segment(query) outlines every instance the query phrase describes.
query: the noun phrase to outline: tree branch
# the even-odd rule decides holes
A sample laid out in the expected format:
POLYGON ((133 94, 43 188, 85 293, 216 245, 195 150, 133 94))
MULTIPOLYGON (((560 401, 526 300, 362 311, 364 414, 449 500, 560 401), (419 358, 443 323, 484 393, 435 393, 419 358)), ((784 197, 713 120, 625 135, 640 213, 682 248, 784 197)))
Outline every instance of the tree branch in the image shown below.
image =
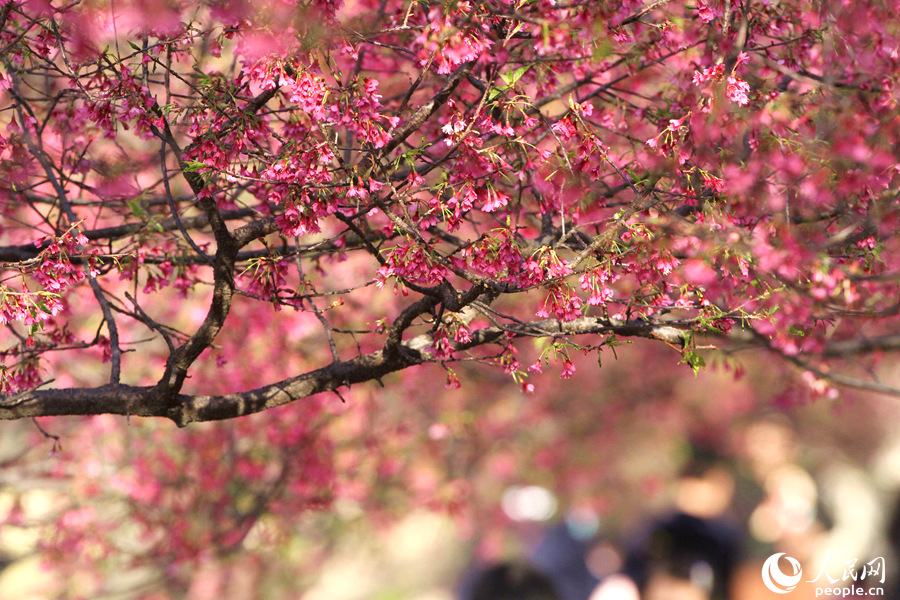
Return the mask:
POLYGON ((821 354, 828 357, 842 358, 860 354, 882 351, 893 351, 900 350, 900 334, 887 335, 872 337, 864 337, 847 340, 830 342, 824 348, 821 354))
POLYGON ((164 118, 161 137, 172 150, 182 170, 182 174, 197 197, 211 227, 217 244, 213 265, 214 279, 213 296, 208 313, 201 326, 189 340, 168 357, 164 374, 156 386, 160 394, 174 404, 176 395, 180 390, 187 375, 188 369, 199 356, 213 341, 224 324, 229 312, 235 287, 234 278, 234 267, 239 245, 229 230, 219 210, 215 199, 205 192, 205 184, 198 173, 186 170, 181 150, 168 124, 164 118))
POLYGON ((475 61, 462 64, 445 83, 432 99, 416 111, 410 119, 394 132, 390 140, 379 152, 379 157, 386 155, 402 143, 410 135, 417 130, 448 100, 451 93, 470 72, 475 61))
POLYGON ((645 15, 653 10, 666 4, 672 0, 656 0, 630 16, 624 19, 618 26, 623 26, 639 20, 645 15))
MULTIPOLYGON (((392 352, 378 351, 345 361, 334 362, 325 367, 250 391, 216 396, 179 394, 174 403, 169 403, 157 387, 108 386, 86 389, 81 388, 38 390, 31 390, 0 399, 0 419, 8 420, 41 416, 86 415, 111 414, 169 418, 182 427, 198 421, 224 420, 248 415, 348 385, 381 379, 385 375, 422 363, 422 353, 432 342, 431 335, 424 334, 400 344, 402 348, 392 352)), ((565 323, 550 319, 499 327, 486 327, 472 332, 470 342, 455 345, 455 350, 459 351, 499 341, 509 333, 515 336, 543 336, 556 337, 587 334, 609 334, 650 338, 672 343, 685 339, 686 333, 678 324, 659 324, 642 321, 623 322, 585 317, 565 323)), ((409 316, 423 308, 416 303, 409 308, 409 316)))
MULTIPOLYGON (((124 225, 81 231, 90 241, 112 241, 139 233, 147 228, 147 223, 133 223, 124 225)), ((28 244, 0 247, 0 262, 12 263, 28 261, 38 256, 43 249, 50 245, 52 241, 48 239, 41 247, 37 247, 33 244, 28 244)), ((204 214, 181 219, 182 225, 187 229, 196 229, 209 225, 208 217, 204 214)), ((224 220, 240 219, 252 216, 258 212, 253 209, 244 208, 220 212, 224 220)), ((155 225, 166 231, 173 231, 179 228, 174 218, 169 217, 160 221, 155 225)), ((97 257, 103 259, 102 255, 97 257)))

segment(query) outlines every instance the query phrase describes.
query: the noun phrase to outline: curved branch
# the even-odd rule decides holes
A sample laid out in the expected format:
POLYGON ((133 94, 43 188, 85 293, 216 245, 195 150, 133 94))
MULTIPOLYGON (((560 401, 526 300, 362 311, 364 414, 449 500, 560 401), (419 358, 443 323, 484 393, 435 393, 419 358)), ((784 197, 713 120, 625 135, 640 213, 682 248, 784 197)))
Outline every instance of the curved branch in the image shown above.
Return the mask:
POLYGON ((800 368, 813 374, 817 379, 830 382, 848 388, 874 392, 891 396, 900 397, 900 388, 877 381, 862 379, 835 372, 829 370, 821 369, 797 356, 779 353, 784 359, 800 368))
POLYGON ((181 150, 165 118, 161 116, 163 120, 163 127, 160 133, 163 140, 172 150, 182 170, 182 174, 196 196, 213 232, 216 242, 216 249, 213 266, 214 276, 213 296, 208 313, 201 326, 188 341, 169 356, 164 373, 156 387, 158 391, 174 407, 177 401, 175 397, 181 389, 189 368, 204 350, 211 345, 224 323, 230 310, 232 297, 235 289, 234 274, 235 261, 240 246, 230 231, 218 208, 216 201, 206 190, 202 177, 196 172, 186 170, 181 150))
POLYGON ((169 181, 168 169, 166 163, 166 143, 163 142, 160 149, 160 165, 165 193, 169 209, 177 227, 183 237, 198 256, 208 263, 213 264, 212 258, 205 253, 195 242, 186 229, 176 208, 169 181))
POLYGON ((830 342, 824 348, 821 354, 824 356, 841 358, 861 354, 882 351, 893 351, 900 350, 900 333, 880 336, 870 337, 864 337, 848 340, 830 342))
MULTIPOLYGON (((56 194, 59 203, 59 207, 71 226, 76 224, 78 220, 70 203, 65 188, 57 176, 49 159, 43 148, 43 142, 39 136, 32 136, 24 114, 26 110, 31 114, 30 109, 19 94, 19 80, 17 75, 12 71, 13 95, 17 101, 16 111, 23 126, 24 138, 29 151, 41 166, 56 194)), ((100 309, 109 334, 111 358, 110 379, 110 384, 116 386, 119 382, 121 371, 121 349, 119 345, 118 327, 110 309, 110 305, 95 276, 90 269, 86 267, 85 274, 100 309)))
MULTIPOLYGON (((377 351, 350 360, 332 363, 322 368, 249 391, 218 396, 178 394, 172 404, 157 387, 105 386, 88 389, 64 389, 32 390, 0 399, 0 419, 7 420, 41 416, 84 415, 111 414, 169 418, 180 426, 200 421, 224 420, 252 414, 321 393, 358 383, 380 380, 383 376, 425 362, 422 353, 432 342, 431 335, 424 334, 400 344, 400 349, 393 352, 377 351)), ((458 351, 500 341, 510 334, 516 337, 537 335, 553 337, 588 334, 611 334, 649 338, 670 342, 685 339, 687 333, 677 324, 657 324, 643 321, 623 322, 585 317, 566 323, 549 319, 500 327, 486 327, 472 332, 470 342, 455 345, 458 351)))

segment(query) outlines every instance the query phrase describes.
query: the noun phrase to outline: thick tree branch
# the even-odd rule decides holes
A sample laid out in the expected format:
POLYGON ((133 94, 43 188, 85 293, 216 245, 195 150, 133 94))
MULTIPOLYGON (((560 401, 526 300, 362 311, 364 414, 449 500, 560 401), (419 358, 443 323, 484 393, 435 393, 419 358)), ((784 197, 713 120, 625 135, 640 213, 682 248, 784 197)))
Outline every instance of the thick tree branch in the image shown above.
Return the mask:
POLYGON ((900 350, 900 333, 880 336, 870 337, 862 337, 854 339, 838 341, 833 341, 827 344, 822 351, 822 355, 827 357, 842 358, 860 354, 883 351, 893 351, 900 350))
MULTIPOLYGON (((421 363, 427 359, 423 354, 432 342, 431 335, 423 334, 400 344, 395 352, 378 351, 345 361, 335 362, 325 367, 250 391, 218 396, 178 394, 175 403, 169 403, 157 387, 109 386, 87 389, 66 389, 32 390, 0 399, 0 419, 7 420, 43 416, 111 414, 169 418, 182 427, 193 422, 230 419, 255 413, 323 392, 335 390, 345 385, 380 380, 383 376, 421 363)), ((528 336, 551 337, 592 334, 614 334, 624 337, 642 337, 680 344, 688 334, 679 325, 659 324, 643 321, 621 322, 586 317, 565 323, 550 319, 527 323, 487 327, 472 332, 470 343, 455 345, 456 350, 460 351, 500 341, 509 333, 516 337, 528 336)), ((434 306, 431 298, 423 298, 424 305, 412 304, 407 315, 411 321, 428 305, 434 306)))
POLYGON ((217 250, 213 267, 214 271, 214 281, 213 296, 208 313, 202 325, 188 341, 171 354, 167 362, 165 373, 158 385, 161 392, 170 398, 181 389, 189 368, 204 350, 211 345, 226 320, 230 308, 235 286, 234 279, 234 266, 238 248, 236 244, 231 242, 224 245, 220 245, 217 250))
POLYGON ((185 179, 198 199, 199 205, 203 210, 212 229, 217 245, 213 266, 214 277, 213 296, 207 316, 201 326, 189 340, 169 356, 163 376, 157 385, 158 392, 172 403, 176 402, 174 396, 179 392, 187 375, 188 369, 199 356, 214 340, 226 320, 235 288, 234 277, 235 260, 240 246, 229 230, 218 208, 216 201, 207 191, 205 182, 197 172, 186 170, 181 150, 167 122, 164 119, 162 137, 177 158, 185 179))
POLYGON ((243 247, 255 240, 280 231, 280 230, 273 217, 265 217, 253 221, 235 230, 232 234, 238 247, 243 247))

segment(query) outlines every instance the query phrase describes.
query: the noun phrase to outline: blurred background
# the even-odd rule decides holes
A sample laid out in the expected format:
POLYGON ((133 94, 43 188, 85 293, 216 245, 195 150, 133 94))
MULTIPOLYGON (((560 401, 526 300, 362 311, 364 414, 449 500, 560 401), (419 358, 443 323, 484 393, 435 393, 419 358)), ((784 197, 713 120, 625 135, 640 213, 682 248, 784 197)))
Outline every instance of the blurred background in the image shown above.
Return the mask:
MULTIPOLYGON (((638 341, 617 357, 577 361, 574 379, 536 374, 531 395, 501 373, 473 368, 457 369, 464 386, 447 388, 442 370, 403 373, 386 381, 386 387, 360 386, 339 397, 320 398, 230 423, 194 425, 182 431, 165 422, 105 417, 0 423, 0 597, 9 600, 51 598, 313 599, 317 600, 396 599, 437 600, 516 597, 552 598, 741 599, 773 597, 760 576, 766 558, 782 552, 802 566, 803 578, 790 597, 814 597, 816 586, 883 586, 885 597, 897 597, 900 470, 900 407, 896 399, 849 392, 815 398, 789 371, 778 371, 763 357, 708 357, 710 366, 696 375, 674 355, 638 341), (535 595, 502 593, 523 584, 535 595)), ((896 366, 883 363, 882 380, 897 383, 896 366)), ((783 557, 778 570, 792 576, 791 564, 783 557)))

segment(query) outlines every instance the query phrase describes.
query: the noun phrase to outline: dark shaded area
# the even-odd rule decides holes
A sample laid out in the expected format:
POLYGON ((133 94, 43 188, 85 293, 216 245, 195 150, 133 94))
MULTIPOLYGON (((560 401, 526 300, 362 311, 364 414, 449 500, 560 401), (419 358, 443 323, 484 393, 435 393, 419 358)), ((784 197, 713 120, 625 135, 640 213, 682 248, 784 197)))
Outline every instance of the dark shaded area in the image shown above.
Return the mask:
POLYGON ((652 525, 639 544, 627 554, 624 573, 632 578, 643 592, 654 577, 667 576, 688 581, 708 593, 711 600, 727 600, 730 581, 739 557, 741 538, 738 529, 725 521, 703 519, 682 513, 677 513, 652 525))
POLYGON ((525 563, 503 563, 486 569, 477 577, 469 599, 474 600, 562 600, 550 579, 534 567, 525 563))

